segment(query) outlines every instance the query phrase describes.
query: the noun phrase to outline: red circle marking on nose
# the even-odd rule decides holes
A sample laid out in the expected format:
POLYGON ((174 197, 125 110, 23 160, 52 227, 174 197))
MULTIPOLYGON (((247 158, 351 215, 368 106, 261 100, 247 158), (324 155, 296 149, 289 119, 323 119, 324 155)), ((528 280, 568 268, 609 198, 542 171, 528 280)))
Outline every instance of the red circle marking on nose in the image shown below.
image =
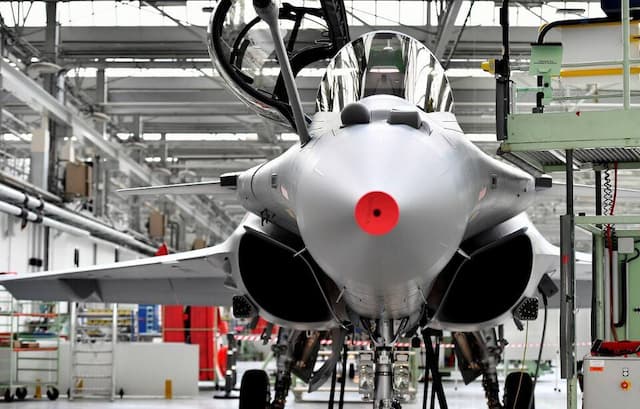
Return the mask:
POLYGON ((385 192, 378 191, 374 191, 368 193, 361 197, 355 207, 354 217, 362 230, 371 235, 384 235, 391 231, 396 225, 399 219, 399 208, 394 198, 385 192))

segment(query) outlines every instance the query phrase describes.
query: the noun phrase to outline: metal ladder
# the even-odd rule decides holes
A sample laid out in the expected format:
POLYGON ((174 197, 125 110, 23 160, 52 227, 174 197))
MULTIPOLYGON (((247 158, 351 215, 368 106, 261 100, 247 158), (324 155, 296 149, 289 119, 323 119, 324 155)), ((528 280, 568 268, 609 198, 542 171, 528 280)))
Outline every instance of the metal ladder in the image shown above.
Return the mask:
POLYGON ((111 304, 100 309, 89 309, 86 304, 70 303, 70 324, 71 344, 70 355, 71 363, 69 397, 70 401, 77 398, 107 398, 114 401, 115 395, 115 349, 118 337, 118 313, 117 304, 111 304))

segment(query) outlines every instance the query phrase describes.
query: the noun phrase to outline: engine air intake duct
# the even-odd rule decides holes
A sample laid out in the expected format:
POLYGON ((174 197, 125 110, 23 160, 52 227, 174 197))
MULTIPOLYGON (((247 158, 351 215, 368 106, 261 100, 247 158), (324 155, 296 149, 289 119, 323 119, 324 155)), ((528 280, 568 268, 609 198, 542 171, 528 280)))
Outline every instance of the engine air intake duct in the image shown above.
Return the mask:
POLYGON ((428 301, 432 311, 437 311, 437 320, 457 324, 469 324, 489 321, 508 311, 522 296, 529 282, 533 264, 533 254, 531 241, 525 233, 526 229, 511 234, 471 252, 469 258, 455 256, 436 281, 428 301))
POLYGON ((308 253, 299 254, 293 249, 304 247, 292 243, 290 247, 265 236, 248 231, 242 238, 239 247, 239 263, 240 273, 244 286, 254 302, 267 313, 282 320, 300 323, 326 322, 333 319, 324 296, 334 300, 337 292, 335 285, 322 271, 308 253))

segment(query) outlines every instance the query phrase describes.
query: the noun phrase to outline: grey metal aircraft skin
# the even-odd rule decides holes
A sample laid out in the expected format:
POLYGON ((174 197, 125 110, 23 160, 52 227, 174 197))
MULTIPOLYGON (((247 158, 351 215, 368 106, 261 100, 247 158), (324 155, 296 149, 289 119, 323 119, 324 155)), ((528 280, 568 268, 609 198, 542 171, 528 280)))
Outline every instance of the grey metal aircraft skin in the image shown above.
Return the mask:
MULTIPOLYGON (((240 174, 238 181, 238 194, 244 207, 261 219, 301 238, 304 247, 294 249, 311 257, 338 289, 347 308, 357 315, 373 319, 400 319, 419 315, 437 278, 458 251, 466 256, 462 243, 479 234, 494 235, 492 242, 521 229, 529 241, 521 249, 523 259, 531 258, 532 264, 527 271, 510 270, 509 274, 523 276, 518 289, 519 294, 495 316, 488 316, 482 322, 448 321, 436 316, 440 328, 467 331, 494 325, 528 292, 532 294, 543 273, 553 272, 558 251, 544 242, 522 213, 532 204, 535 194, 534 178, 522 171, 491 158, 467 140, 450 113, 425 113, 400 98, 382 94, 365 98, 358 103, 372 115, 369 123, 344 126, 336 113, 319 113, 313 118, 310 142, 302 148, 298 143, 280 157, 240 174), (366 207, 367 214, 359 217, 355 208, 373 192, 387 198, 397 206, 397 216, 384 213, 396 211, 376 207, 375 201, 366 207), (401 111, 415 113, 419 118, 419 129, 410 125, 390 123, 389 116, 401 111), (393 226, 383 233, 372 233, 359 224, 358 217, 366 218, 368 223, 375 224, 390 217, 393 226)), ((493 266, 487 265, 473 273, 500 289, 500 278, 491 276, 493 266)), ((233 272, 234 282, 242 284, 239 265, 233 272)), ((501 263, 499 253, 493 263, 501 263)), ((503 255, 505 264, 512 256, 503 255)))
MULTIPOLYGON (((353 325, 367 330, 378 348, 392 347, 398 336, 425 327, 467 332, 485 331, 512 317, 512 311, 523 299, 534 295, 542 276, 559 268, 558 249, 550 245, 530 223, 524 212, 532 204, 537 193, 533 176, 488 156, 468 141, 451 112, 425 112, 408 98, 376 93, 339 108, 316 112, 308 128, 309 141, 297 143, 276 159, 235 175, 229 183, 205 183, 132 190, 135 194, 216 194, 222 191, 234 192, 249 213, 228 240, 207 249, 88 268, 0 277, 0 283, 17 297, 25 299, 174 304, 232 305, 244 316, 259 315, 296 333, 295 337, 305 336, 305 331, 341 331, 353 325)), ((374 407, 393 407, 389 377, 376 381, 374 407)), ((314 389, 324 381, 330 371, 309 378, 314 389)), ((478 358, 495 372, 495 363, 486 354, 478 358)))

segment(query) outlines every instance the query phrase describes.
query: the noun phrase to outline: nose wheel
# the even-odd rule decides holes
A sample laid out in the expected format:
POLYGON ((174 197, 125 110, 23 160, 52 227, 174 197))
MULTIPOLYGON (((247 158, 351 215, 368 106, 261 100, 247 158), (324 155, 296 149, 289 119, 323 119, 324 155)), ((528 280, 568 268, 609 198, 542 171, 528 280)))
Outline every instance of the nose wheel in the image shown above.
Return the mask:
POLYGON ((270 393, 269 379, 266 372, 262 370, 248 370, 243 375, 241 383, 239 401, 239 409, 269 409, 270 393))

